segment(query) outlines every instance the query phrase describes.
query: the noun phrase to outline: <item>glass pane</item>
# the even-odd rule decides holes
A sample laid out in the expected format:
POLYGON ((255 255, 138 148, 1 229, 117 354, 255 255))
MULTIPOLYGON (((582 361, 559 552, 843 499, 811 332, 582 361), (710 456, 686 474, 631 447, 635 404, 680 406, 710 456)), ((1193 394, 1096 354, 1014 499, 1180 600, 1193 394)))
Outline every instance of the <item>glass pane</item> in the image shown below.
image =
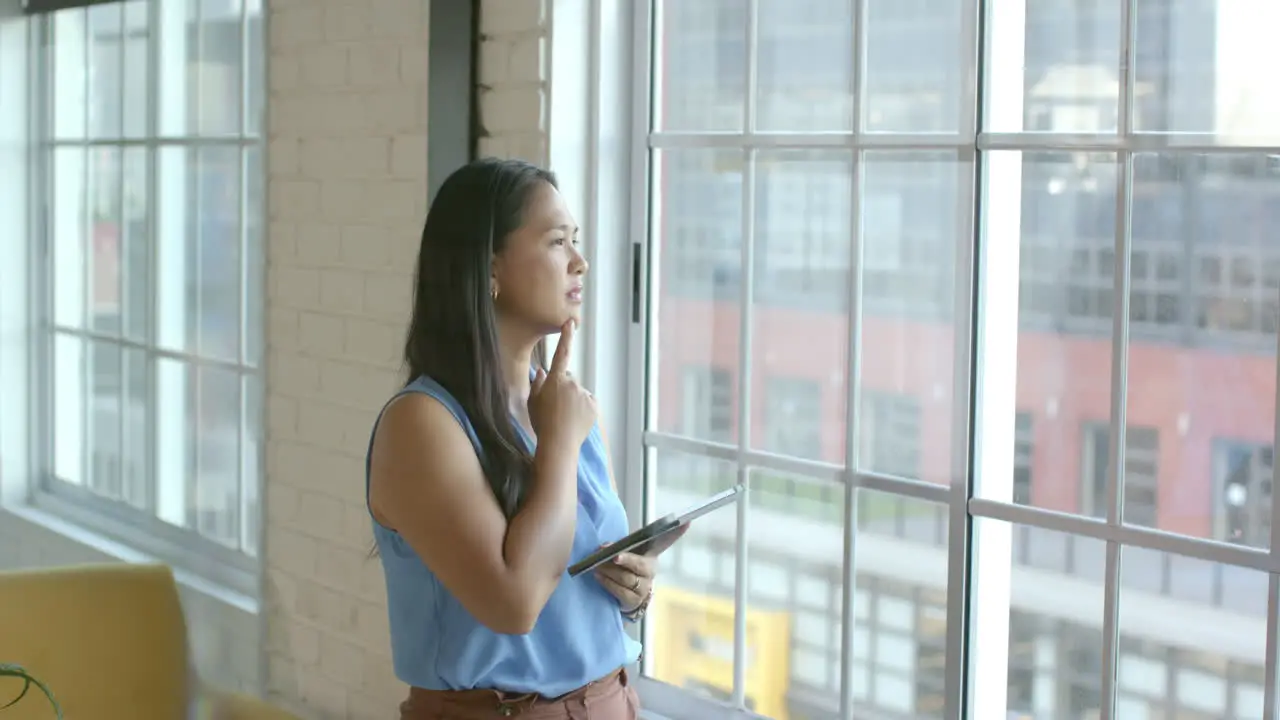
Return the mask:
POLYGON ((180 527, 192 527, 191 518, 195 509, 195 498, 191 496, 192 479, 195 475, 194 443, 196 430, 193 372, 187 363, 166 358, 156 357, 155 414, 155 443, 156 513, 160 519, 180 527))
POLYGON ((954 322, 956 251, 971 235, 960 202, 968 203, 968 183, 960 180, 969 170, 950 153, 867 152, 864 157, 861 209, 862 258, 861 379, 862 389, 859 428, 859 470, 950 484, 952 403, 955 392, 954 322))
POLYGON ((742 152, 701 149, 664 151, 655 156, 655 196, 654 225, 658 267, 652 292, 656 302, 657 406, 656 429, 721 443, 735 443, 740 332, 739 313, 741 290, 742 152))
POLYGON ((1199 2, 1178 2, 1174 0, 1148 0, 1137 4, 1136 16, 1134 126, 1137 131, 1165 133, 1207 133, 1217 136, 1210 144, 1272 144, 1280 136, 1275 127, 1274 88, 1266 68, 1275 66, 1279 58, 1273 35, 1268 31, 1280 18, 1274 3, 1251 3, 1232 0, 1206 0, 1199 2))
POLYGON ((658 0, 655 58, 654 124, 657 129, 676 131, 741 131, 744 126, 746 83, 747 0, 658 0))
MULTIPOLYGON (((946 674, 947 518, 944 505, 867 490, 858 490, 858 535, 855 564, 857 574, 855 599, 854 692, 855 716, 880 717, 890 712, 894 717, 943 718, 946 674)), ((838 579, 841 568, 838 562, 828 569, 838 579)))
POLYGON ((112 139, 121 137, 124 108, 122 100, 124 50, 122 40, 123 16, 120 3, 95 4, 87 9, 89 32, 88 62, 89 134, 91 138, 112 139))
MULTIPOLYGON (((734 537, 736 530, 736 511, 728 507, 696 522, 682 539, 665 552, 646 626, 645 673, 657 679, 711 697, 728 700, 733 692, 734 593, 735 583, 734 537)), ((651 455, 651 475, 654 479, 649 496, 653 517, 678 511, 714 493, 732 486, 738 479, 733 465, 716 459, 675 452, 664 452, 651 455)))
MULTIPOLYGON (((1098 431, 1110 418, 1116 166, 1112 155, 1096 153, 1030 153, 990 152, 986 163, 983 238, 991 255, 1017 259, 1018 309, 1016 344, 1012 328, 988 328, 987 353, 1003 358, 1016 357, 1016 398, 1007 438, 1013 476, 1009 481, 984 480, 977 491, 985 498, 1098 517, 1106 515, 1106 433, 1098 431)), ((993 284, 1014 281, 1008 274, 984 276, 990 294, 993 284)))
POLYGON ((199 0, 198 50, 195 63, 198 72, 197 91, 198 133, 202 135, 234 135, 240 133, 243 96, 243 27, 241 21, 241 0, 199 0))
POLYGON ((51 264, 54 322, 57 326, 80 329, 85 327, 86 303, 87 250, 90 222, 86 199, 86 149, 71 147, 59 147, 52 150, 53 175, 49 187, 57 192, 50 192, 52 241, 51 264))
POLYGON ((240 546, 248 555, 257 556, 259 548, 260 526, 262 515, 261 490, 263 462, 265 455, 265 421, 264 391, 262 379, 255 375, 244 375, 243 380, 242 397, 241 438, 240 505, 241 531, 240 546))
POLYGON ((81 139, 85 137, 87 109, 88 65, 86 47, 87 36, 86 9, 76 8, 56 12, 51 15, 51 40, 47 56, 52 71, 49 109, 54 139, 63 140, 81 139))
POLYGON ((241 151, 233 146, 200 149, 196 179, 197 205, 197 269, 196 308, 199 338, 197 346, 201 355, 234 361, 240 358, 240 305, 242 281, 240 205, 242 196, 241 181, 241 151))
POLYGON ((1081 0, 1069 2, 1027 2, 1023 0, 991 0, 985 3, 987 34, 985 72, 986 130, 1001 132, 1114 132, 1117 128, 1120 57, 1120 9, 1123 4, 1110 0, 1081 0))
POLYGON ((245 204, 243 249, 245 265, 242 321, 244 328, 244 363, 252 367, 260 366, 263 360, 266 307, 265 302, 265 271, 266 249, 264 228, 266 220, 264 209, 265 181, 261 150, 254 145, 244 149, 243 203, 245 204))
POLYGON ((90 321, 92 329, 100 334, 117 335, 121 330, 121 247, 123 228, 121 208, 121 149, 107 146, 96 146, 89 149, 89 185, 91 219, 90 238, 92 248, 89 278, 90 296, 90 321))
POLYGON ((77 337, 55 332, 53 339, 53 456, 53 469, 55 476, 61 480, 79 485, 84 484, 86 449, 85 433, 88 422, 86 412, 89 399, 86 362, 85 341, 77 337))
POLYGON ((96 341, 89 343, 90 414, 89 435, 89 488, 96 493, 112 499, 123 499, 125 492, 121 463, 122 392, 123 388, 121 348, 118 344, 96 341))
POLYGON ((152 479, 150 450, 153 430, 148 411, 150 401, 153 396, 150 365, 147 352, 140 349, 124 348, 122 354, 124 387, 122 397, 121 429, 123 433, 121 468, 124 479, 125 500, 136 508, 148 511, 152 510, 153 500, 150 484, 152 479))
POLYGON ((253 137, 261 135, 263 126, 263 116, 266 103, 266 78, 264 56, 264 50, 262 0, 246 0, 246 63, 244 83, 246 88, 245 99, 245 121, 244 134, 253 137))
MULTIPOLYGON (((1125 480, 1125 521, 1140 523, 1148 515, 1140 505, 1148 501, 1160 508, 1154 523, 1162 530, 1268 549, 1270 534, 1275 420, 1277 328, 1280 318, 1280 188, 1263 155, 1138 154, 1134 160, 1134 202, 1130 272, 1130 348, 1127 410, 1130 423, 1143 423, 1159 431, 1159 473, 1128 473, 1125 480)), ((1141 459, 1130 456, 1127 467, 1141 459)))
POLYGON ((197 59, 198 26, 196 22, 196 0, 165 0, 156 4, 158 19, 158 64, 156 121, 159 135, 170 137, 194 134, 196 127, 193 117, 195 112, 197 95, 196 85, 199 74, 197 59))
MULTIPOLYGON (((837 463, 843 463, 848 334, 847 309, 850 249, 852 242, 852 200, 853 156, 848 151, 761 151, 757 156, 755 199, 754 373, 753 445, 770 452, 837 463)), ((732 311, 732 294, 717 304, 725 311, 732 311)), ((734 220, 726 215, 720 222, 726 226, 734 220)))
POLYGON ((1007 660, 1004 668, 974 667, 975 683, 1007 682, 1007 709, 1010 717, 1081 719, 1097 718, 1103 704, 1102 689, 1103 625, 1105 544, 1099 540, 1060 533, 1034 527, 984 519, 975 523, 981 551, 981 532, 1012 531, 1012 558, 980 557, 974 592, 985 600, 976 606, 975 630, 982 633, 985 623, 1008 624, 1007 660), (996 591, 1005 570, 996 566, 985 576, 980 564, 1009 562, 1007 586, 996 591), (1069 557, 1069 567, 1062 564, 1063 557, 1069 557))
POLYGON ((204 536, 236 548, 240 539, 240 498, 241 378, 237 372, 202 366, 198 372, 197 407, 197 475, 195 503, 192 509, 196 514, 198 531, 204 536))
POLYGON ((151 34, 148 0, 128 0, 122 4, 124 25, 122 89, 123 97, 123 135, 131 139, 149 135, 148 122, 150 69, 148 53, 151 34))
MULTIPOLYGON (((756 129, 763 132, 852 131, 852 86, 854 34, 853 4, 851 0, 758 0, 756 129)), ((738 47, 720 40, 715 46, 738 47)), ((745 68, 745 60, 739 60, 739 65, 745 68)))
POLYGON ((1121 549, 1121 590, 1119 596, 1119 635, 1117 671, 1117 717, 1190 720, 1257 720, 1262 718, 1261 696, 1264 679, 1268 579, 1266 573, 1133 548, 1121 549), (1171 604, 1153 569, 1176 566, 1173 582, 1191 594, 1176 593, 1183 602, 1171 604))
POLYGON ((192 160, 194 151, 179 147, 162 147, 158 149, 157 203, 157 225, 155 237, 157 261, 154 275, 156 282, 156 343, 162 347, 177 350, 193 349, 196 327, 193 316, 196 310, 193 296, 195 269, 195 254, 192 249, 196 240, 197 218, 192 201, 197 192, 196 169, 192 160))
MULTIPOLYGON (((954 0, 867 0, 864 23, 863 129, 872 132, 958 132, 961 117, 968 55, 964 47, 963 16, 965 4, 954 0)), ((844 22, 831 29, 850 36, 849 24, 844 22)))
MULTIPOLYGON (((840 662, 842 644, 840 584, 843 554, 844 492, 843 485, 753 468, 749 479, 751 511, 748 556, 747 629, 750 658, 746 680, 746 695, 751 708, 768 717, 811 717, 810 710, 838 710, 841 683, 840 662), (792 703, 800 695, 814 708, 797 708, 792 703), (807 542, 796 544, 797 534, 803 534, 807 542)), ((734 541, 735 513, 727 509, 708 518, 721 533, 720 538, 731 553, 734 541)))
POLYGON ((123 203, 120 229, 122 262, 121 275, 121 295, 123 306, 124 336, 136 341, 147 341, 151 321, 151 284, 150 280, 151 244, 151 215, 149 204, 150 150, 138 147, 123 148, 123 203))

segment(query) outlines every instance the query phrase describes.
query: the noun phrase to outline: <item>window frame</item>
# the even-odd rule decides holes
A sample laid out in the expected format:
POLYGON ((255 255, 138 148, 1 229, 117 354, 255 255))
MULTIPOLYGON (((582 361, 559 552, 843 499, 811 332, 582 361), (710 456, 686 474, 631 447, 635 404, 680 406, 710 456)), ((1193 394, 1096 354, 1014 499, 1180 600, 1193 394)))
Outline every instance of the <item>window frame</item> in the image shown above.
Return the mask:
MULTIPOLYGON (((858 489, 869 489, 942 503, 949 518, 946 671, 946 717, 984 716, 984 710, 1001 711, 1007 689, 1007 643, 991 641, 978 648, 969 639, 994 630, 997 638, 1008 632, 1009 618, 1009 568, 977 561, 987 554, 1009 557, 1013 524, 1103 541, 1107 544, 1101 687, 1104 719, 1115 718, 1120 547, 1144 548, 1269 572, 1266 675, 1277 677, 1277 618, 1280 610, 1280 522, 1273 525, 1270 551, 1236 547, 1118 523, 1121 492, 1117 481, 1125 460, 1119 431, 1126 426, 1124 392, 1113 392, 1108 460, 1107 519, 1102 521, 1012 503, 1012 487, 994 489, 992 477, 1013 477, 1015 435, 1011 359, 991 348, 1008 348, 1018 335, 1018 282, 999 282, 999 278, 1019 278, 1016 252, 1012 263, 991 253, 986 221, 965 207, 958 221, 972 225, 980 240, 957 258, 956 310, 958 382, 953 432, 952 486, 935 486, 844 469, 824 478, 845 489, 847 512, 856 514, 858 489), (982 587, 984 607, 972 605, 976 585, 982 587)), ((589 31, 588 149, 589 187, 583 198, 608 201, 586 207, 590 227, 598 238, 625 237, 628 243, 588 243, 594 273, 621 280, 621 288, 592 288, 589 305, 597 317, 623 324, 623 331, 587 324, 590 341, 585 377, 602 400, 605 420, 611 431, 620 493, 634 524, 649 518, 654 448, 697 452, 767 470, 795 471, 797 462, 648 430, 646 423, 656 407, 656 378, 650 373, 651 281, 664 265, 650 233, 654 178, 648 173, 653 146, 701 147, 695 133, 651 132, 656 44, 655 2, 646 0, 624 10, 606 7, 584 8, 571 26, 561 21, 561 6, 579 7, 577 2, 554 3, 553 38, 589 31)), ((977 118, 966 116, 957 142, 947 137, 880 133, 817 141, 822 147, 907 147, 956 149, 959 161, 974 163, 968 189, 980 205, 995 172, 992 150, 1076 150, 1117 153, 1119 197, 1131 198, 1133 155, 1145 151, 1221 152, 1207 136, 1134 134, 1130 93, 1134 80, 1134 20, 1139 0, 1126 0, 1120 7, 1122 78, 1118 115, 1119 134, 977 133, 977 118)), ((741 589, 735 598, 739 625, 735 648, 735 694, 729 703, 716 702, 637 673, 635 681, 649 718, 759 718, 744 707, 742 618, 746 600, 741 589)), ((1128 210, 1116 218, 1117 271, 1112 285, 1120 300, 1111 323, 1112 387, 1124 387, 1130 322, 1128 307, 1130 234, 1128 210)), ((990 25, 998 1, 965 0, 963 29, 967 48, 976 48, 982 22, 990 25)), ((1022 82, 1020 48, 987 47, 964 62, 972 67, 999 51, 1006 81, 1022 82)), ((710 143, 733 148, 745 141, 762 148, 786 143, 787 138, 746 133, 722 133, 710 143)), ((738 432, 743 434, 752 400, 749 384, 739 377, 738 432)), ((971 72, 961 102, 976 108, 983 96, 971 72)), ((1277 687, 1271 682, 1265 689, 1265 711, 1275 714, 1277 687)), ((751 299, 751 281, 745 279, 727 291, 751 299)), ((854 618, 854 593, 846 593, 841 617, 854 618)), ((851 662, 852 623, 847 623, 843 663, 851 662)), ((857 538, 846 523, 846 550, 856 552, 857 538)), ((737 562, 737 587, 745 587, 745 563, 737 562)), ((852 713, 847 686, 841 712, 847 720, 852 713)), ((852 582, 852 557, 845 555, 844 579, 852 582)), ((1266 148, 1231 146, 1226 152, 1260 152, 1266 148)), ((856 16, 864 19, 866 0, 854 0, 856 16)), ((753 37, 756 0, 746 0, 752 11, 749 32, 753 37)), ((849 299, 871 304, 858 296, 856 280, 849 299)), ((551 160, 557 162, 554 119, 551 160)), ((845 430, 855 436, 856 413, 845 430)), ((562 71, 552 76, 553 99, 562 71)), ((750 377, 750 364, 741 364, 742 377, 750 377)), ((738 506, 740 526, 749 513, 738 506)), ((1280 447, 1279 423, 1273 446, 1280 447)))
MULTIPOLYGON (((255 38, 261 55, 259 91, 266 80, 266 12, 255 19, 260 32, 250 32, 249 0, 241 3, 236 22, 240 39, 238 129, 233 135, 201 134, 193 127, 176 136, 162 133, 158 125, 160 0, 146 0, 147 34, 145 49, 147 102, 143 134, 94 137, 86 125, 84 137, 58 138, 53 131, 51 110, 56 87, 52 64, 54 13, 71 10, 88 13, 99 4, 123 5, 122 0, 110 0, 28 10, 29 63, 27 124, 30 143, 29 164, 32 212, 26 235, 34 241, 27 272, 31 289, 29 313, 32 320, 30 378, 31 479, 26 499, 29 505, 144 557, 167 563, 245 599, 258 598, 264 520, 265 443, 261 433, 266 405, 261 396, 253 413, 248 387, 256 385, 262 395, 265 358, 252 365, 246 342, 265 350, 260 336, 266 325, 253 318, 249 297, 265 298, 265 242, 255 258, 245 235, 255 223, 265 241, 265 199, 256 218, 246 201, 247 183, 256 181, 265 188, 265 113, 251 108, 250 55, 255 38), (140 148, 147 152, 146 213, 148 218, 147 339, 135 340, 124 332, 105 333, 93 328, 87 312, 83 327, 60 327, 53 314, 53 190, 51 186, 53 152, 60 147, 115 149, 123 165, 123 149, 140 148), (160 248, 158 169, 160 148, 234 148, 237 152, 239 264, 237 321, 238 359, 233 361, 200 356, 192 349, 174 350, 163 347, 155 338, 156 276, 160 248), (179 528, 154 514, 158 483, 156 448, 157 359, 182 362, 196 384, 195 372, 202 366, 236 371, 241 390, 237 424, 239 541, 252 537, 255 551, 231 547, 201 534, 196 526, 179 528), (121 355, 120 377, 125 377, 124 351, 146 353, 146 478, 149 510, 137 508, 59 478, 54 471, 54 341, 60 336, 71 336, 84 344, 86 359, 94 343, 103 342, 121 355), (257 516, 245 517, 245 470, 256 485, 257 516), (256 170, 248 165, 246 154, 255 150, 261 160, 256 170)), ((194 466, 183 480, 188 495, 197 491, 194 466)), ((86 403, 92 399, 91 374, 84 386, 86 403)), ((200 26, 199 9, 187 28, 200 26)), ((200 167, 200 157, 190 158, 190 168, 200 167)), ((197 211, 189 198, 183 213, 197 211)), ((91 448, 85 435, 85 465, 91 448)), ((91 260, 86 252, 86 273, 91 260)))

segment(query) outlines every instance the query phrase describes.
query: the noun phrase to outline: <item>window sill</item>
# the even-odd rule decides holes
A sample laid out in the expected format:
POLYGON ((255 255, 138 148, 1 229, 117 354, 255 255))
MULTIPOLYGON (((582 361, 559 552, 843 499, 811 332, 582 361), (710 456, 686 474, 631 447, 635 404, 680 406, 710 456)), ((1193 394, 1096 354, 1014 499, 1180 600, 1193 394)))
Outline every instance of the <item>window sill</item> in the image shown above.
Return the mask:
POLYGON ((0 517, 7 515, 100 553, 108 558, 128 563, 159 563, 171 566, 176 581, 180 586, 202 594, 247 614, 256 615, 259 611, 259 602, 255 597, 228 587, 101 534, 85 528, 53 512, 30 505, 0 507, 0 517))
POLYGON ((633 682, 642 706, 641 717, 647 720, 749 720, 767 720, 758 714, 728 705, 648 677, 641 676, 637 673, 633 682))

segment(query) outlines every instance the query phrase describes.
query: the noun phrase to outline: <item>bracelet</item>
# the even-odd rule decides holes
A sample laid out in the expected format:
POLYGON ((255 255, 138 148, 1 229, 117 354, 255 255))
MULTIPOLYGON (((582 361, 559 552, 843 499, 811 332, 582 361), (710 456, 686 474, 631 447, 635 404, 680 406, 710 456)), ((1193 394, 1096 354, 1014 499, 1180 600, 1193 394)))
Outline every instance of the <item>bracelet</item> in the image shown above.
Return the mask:
POLYGON ((635 608, 629 611, 623 611, 622 616, 631 623, 639 622, 644 616, 653 596, 653 588, 651 584, 648 592, 640 604, 635 608))

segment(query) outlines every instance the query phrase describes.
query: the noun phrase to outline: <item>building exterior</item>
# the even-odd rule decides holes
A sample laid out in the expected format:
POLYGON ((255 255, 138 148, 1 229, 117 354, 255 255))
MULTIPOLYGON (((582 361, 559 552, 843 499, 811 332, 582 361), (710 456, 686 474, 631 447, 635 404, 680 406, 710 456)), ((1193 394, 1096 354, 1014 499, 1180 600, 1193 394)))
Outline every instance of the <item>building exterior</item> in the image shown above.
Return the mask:
MULTIPOLYGON (((960 251, 976 234, 961 223, 972 166, 949 151, 864 151, 857 214, 852 209, 853 154, 797 148, 757 150, 754 178, 755 268, 742 268, 743 151, 693 148, 657 150, 655 242, 659 242, 657 430, 732 445, 738 436, 739 306, 745 272, 754 272, 751 439, 757 449, 838 465, 843 463, 851 238, 861 230, 861 459, 865 470, 937 483, 951 481, 956 296, 960 251)), ((1135 155, 1131 222, 1129 383, 1123 509, 1126 523, 1266 549, 1270 538, 1277 339, 1280 318, 1280 162, 1259 154, 1152 153, 1135 155)), ((1015 503, 1105 518, 1117 199, 1114 154, 1046 151, 1021 156, 1021 189, 984 196, 984 210, 1021 218, 1015 503)), ((941 708, 946 575, 925 571, 945 556, 946 509, 863 491, 859 522, 868 539, 858 554, 858 697, 870 718, 936 717, 941 708), (907 570, 885 558, 919 557, 907 570)), ((841 487, 754 473, 755 528, 793 528, 791 539, 751 546, 751 622, 789 626, 786 678, 761 679, 754 701, 772 707, 781 695, 792 719, 826 717, 838 702, 841 487)), ((1216 133, 1222 139, 1255 133, 1265 114, 1221 101, 1241 75, 1262 71, 1235 62, 1224 33, 1242 24, 1228 3, 1169 3, 1139 2, 1133 117, 1139 131, 1216 133)), ((1104 133, 1116 129, 1119 13, 1113 1, 1027 0, 1023 126, 995 131, 1104 133)), ((851 124, 848 3, 759 0, 756 130, 821 131, 851 124)), ((954 3, 937 0, 868 2, 864 124, 869 131, 948 132, 962 100, 963 80, 943 58, 959 56, 954 3)), ((1121 627, 1120 718, 1243 718, 1261 716, 1263 655, 1224 636, 1197 645, 1172 627, 1141 632, 1121 627)), ((740 131, 746 55, 741 2, 666 3, 659 35, 666 82, 682 99, 659 108, 659 131, 740 131)), ((1009 679, 1012 717, 1087 719, 1100 708, 1101 605, 1073 612, 1024 594, 1013 601, 1009 679)), ((1173 599, 1218 628, 1265 614, 1265 575, 1142 551, 1125 550, 1124 596, 1173 599)), ((1046 576, 1068 595, 1088 596, 1102 574, 1102 543, 1019 527, 1013 561, 1027 584, 1046 576)), ((681 545, 672 563, 691 598, 667 611, 714 613, 732 593, 733 527, 681 545)), ((733 470, 691 458, 659 458, 659 492, 686 499, 733 481, 733 470)), ((671 681, 725 694, 733 685, 692 659, 688 668, 665 667, 671 681)), ((707 638, 663 650, 699 658, 713 643, 707 638)))

